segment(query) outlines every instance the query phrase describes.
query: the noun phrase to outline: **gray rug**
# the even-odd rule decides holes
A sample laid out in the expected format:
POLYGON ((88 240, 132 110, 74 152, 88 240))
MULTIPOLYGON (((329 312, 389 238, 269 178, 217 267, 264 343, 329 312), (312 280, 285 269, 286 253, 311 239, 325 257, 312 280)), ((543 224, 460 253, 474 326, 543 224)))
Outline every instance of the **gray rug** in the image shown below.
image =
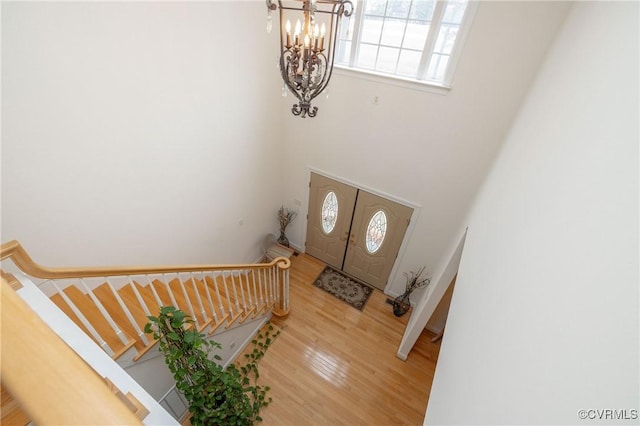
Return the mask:
POLYGON ((324 290, 357 309, 362 310, 373 290, 372 288, 353 279, 348 277, 328 266, 327 266, 314 282, 314 286, 318 287, 324 290))

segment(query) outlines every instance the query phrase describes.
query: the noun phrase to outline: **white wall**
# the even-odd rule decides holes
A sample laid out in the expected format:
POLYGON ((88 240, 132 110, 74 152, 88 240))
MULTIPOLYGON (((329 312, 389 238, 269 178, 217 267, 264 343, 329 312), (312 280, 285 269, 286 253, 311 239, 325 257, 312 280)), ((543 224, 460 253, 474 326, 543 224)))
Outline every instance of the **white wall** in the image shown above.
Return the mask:
POLYGON ((280 109, 272 106, 273 93, 279 94, 278 74, 264 71, 273 67, 273 44, 265 32, 266 9, 263 2, 2 2, 2 242, 18 238, 38 263, 54 266, 99 264, 234 263, 255 260, 261 253, 260 243, 266 233, 278 230, 275 214, 282 200, 279 150, 280 109))
POLYGON ((637 2, 577 2, 553 46, 491 172, 468 218, 469 228, 427 412, 426 424, 637 424, 638 419, 611 421, 592 411, 587 413, 594 420, 580 420, 578 410, 626 410, 627 419, 640 409, 639 372, 638 178, 639 104, 639 8, 637 2))
MULTIPOLYGON (((397 271, 410 271, 424 265, 433 273, 465 215, 476 191, 494 157, 547 49, 569 6, 558 2, 481 2, 453 81, 454 88, 446 95, 408 89, 333 73, 328 100, 322 94, 318 100, 319 113, 314 119, 294 117, 289 111, 294 100, 292 94, 283 100, 285 135, 285 203, 295 208, 295 200, 301 201, 301 216, 286 231, 293 244, 303 247, 306 224, 309 166, 352 182, 409 201, 422 207, 397 271)), ((400 294, 404 287, 404 278, 399 272, 387 293, 400 294)))

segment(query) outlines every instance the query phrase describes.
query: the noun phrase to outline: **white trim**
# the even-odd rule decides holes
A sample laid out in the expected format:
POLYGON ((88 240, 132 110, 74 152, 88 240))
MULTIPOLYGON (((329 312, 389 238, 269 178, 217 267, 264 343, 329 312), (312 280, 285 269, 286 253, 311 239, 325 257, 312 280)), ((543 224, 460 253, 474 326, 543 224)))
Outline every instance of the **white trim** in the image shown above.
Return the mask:
POLYGON ((429 26, 429 30, 425 41, 419 66, 417 72, 417 78, 423 78, 426 76, 428 68, 432 60, 433 52, 438 36, 440 30, 445 9, 447 5, 445 1, 437 1, 433 12, 429 26))
POLYGON ((450 85, 452 80, 464 46, 468 37, 470 29, 473 24, 475 16, 477 12, 480 1, 478 0, 470 0, 467 4, 467 8, 460 26, 453 49, 449 57, 449 63, 444 78, 444 83, 450 85))
MULTIPOLYGON (((347 179, 337 176, 312 166, 307 166, 308 170, 315 173, 337 181, 357 188, 362 189, 375 195, 380 196, 414 209, 421 208, 421 205, 415 203, 407 200, 373 188, 363 184, 347 179)), ((308 188, 307 190, 307 201, 308 199, 308 188)))
MULTIPOLYGON (((347 179, 336 176, 311 166, 306 166, 309 171, 307 182, 310 182, 310 173, 313 172, 337 181, 371 193, 406 206, 412 208, 413 212, 408 226, 404 236, 392 269, 389 274, 384 290, 384 294, 396 297, 390 288, 396 277, 398 272, 398 267, 402 260, 411 235, 413 234, 421 209, 420 205, 407 200, 370 187, 347 179)), ((305 214, 305 225, 303 229, 303 241, 306 241, 308 220, 305 214)), ((309 184, 306 185, 307 214, 308 216, 309 194, 309 184)))
POLYGON ((447 95, 452 88, 452 86, 431 81, 421 80, 417 80, 400 76, 380 73, 369 70, 350 68, 343 65, 334 64, 334 74, 394 86, 418 91, 434 93, 440 95, 447 95))

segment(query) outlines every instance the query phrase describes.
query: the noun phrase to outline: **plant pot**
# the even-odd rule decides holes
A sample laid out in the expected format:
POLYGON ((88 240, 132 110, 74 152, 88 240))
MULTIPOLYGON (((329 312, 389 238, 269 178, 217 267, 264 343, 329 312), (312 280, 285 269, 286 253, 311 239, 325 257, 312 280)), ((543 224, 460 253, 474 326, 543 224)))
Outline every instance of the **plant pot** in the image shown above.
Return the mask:
POLYGON ((396 317, 400 317, 407 313, 411 307, 410 303, 410 299, 409 299, 411 292, 408 291, 401 295, 395 298, 393 302, 393 312, 396 317))

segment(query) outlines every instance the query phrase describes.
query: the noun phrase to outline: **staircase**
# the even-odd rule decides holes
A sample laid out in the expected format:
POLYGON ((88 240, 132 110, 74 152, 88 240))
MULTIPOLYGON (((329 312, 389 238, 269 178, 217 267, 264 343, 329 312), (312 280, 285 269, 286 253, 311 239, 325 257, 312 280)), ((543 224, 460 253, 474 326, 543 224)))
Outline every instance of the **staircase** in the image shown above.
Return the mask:
POLYGON ((151 333, 143 332, 150 316, 156 316, 161 306, 175 306, 190 315, 194 321, 193 326, 210 336, 254 322, 256 331, 271 315, 286 316, 289 311, 289 259, 278 258, 268 263, 236 265, 206 265, 105 268, 45 268, 35 263, 16 240, 1 245, 2 275, 15 288, 20 286, 21 281, 30 281, 85 334, 122 368, 128 368, 136 363, 160 356, 151 333))

